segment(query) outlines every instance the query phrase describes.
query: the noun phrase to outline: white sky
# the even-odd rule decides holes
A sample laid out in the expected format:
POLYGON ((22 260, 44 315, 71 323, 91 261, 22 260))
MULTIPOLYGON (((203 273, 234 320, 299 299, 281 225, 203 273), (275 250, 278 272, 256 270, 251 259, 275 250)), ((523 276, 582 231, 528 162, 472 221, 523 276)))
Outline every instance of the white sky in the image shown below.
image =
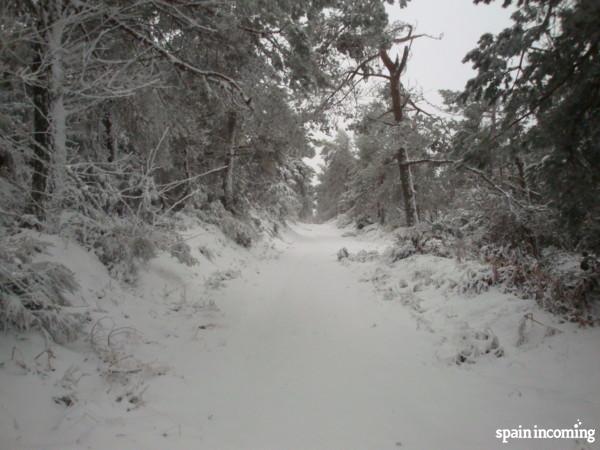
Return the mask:
POLYGON ((412 52, 403 81, 409 87, 421 86, 427 100, 439 105, 441 99, 436 92, 441 89, 462 90, 467 80, 475 75, 469 64, 463 64, 462 60, 468 51, 476 47, 479 37, 486 32, 497 33, 510 24, 510 10, 502 8, 500 0, 488 5, 481 4, 475 5, 472 0, 411 0, 407 8, 402 9, 396 4, 387 8, 390 22, 401 21, 416 25, 416 32, 438 36, 443 33, 442 41, 425 38, 418 39, 413 43, 412 52))
MULTIPOLYGON (((488 5, 483 4, 475 5, 472 0, 410 0, 408 8, 400 9, 397 3, 387 7, 390 23, 397 21, 406 22, 416 26, 416 33, 425 33, 437 36, 443 34, 441 41, 424 38, 418 39, 414 42, 406 73, 403 77, 403 82, 407 87, 421 89, 427 101, 440 105, 441 99, 437 91, 443 89, 462 90, 467 80, 475 75, 469 64, 463 64, 462 60, 468 51, 476 47, 479 37, 486 32, 497 33, 510 24, 510 11, 502 8, 500 0, 488 5)), ((319 154, 313 158, 304 161, 317 170, 322 161, 319 154)), ((391 57, 395 57, 394 51, 391 57)))

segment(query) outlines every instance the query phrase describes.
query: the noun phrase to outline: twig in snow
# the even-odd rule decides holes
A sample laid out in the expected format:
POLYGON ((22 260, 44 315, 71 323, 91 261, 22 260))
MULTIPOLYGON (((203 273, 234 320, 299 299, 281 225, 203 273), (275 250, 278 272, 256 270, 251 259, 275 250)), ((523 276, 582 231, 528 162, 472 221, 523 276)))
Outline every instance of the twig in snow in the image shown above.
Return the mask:
POLYGON ((563 331, 555 327, 547 325, 533 318, 533 313, 528 313, 524 315, 524 319, 529 320, 537 324, 545 327, 548 329, 553 330, 553 332, 558 333, 563 333, 563 331))

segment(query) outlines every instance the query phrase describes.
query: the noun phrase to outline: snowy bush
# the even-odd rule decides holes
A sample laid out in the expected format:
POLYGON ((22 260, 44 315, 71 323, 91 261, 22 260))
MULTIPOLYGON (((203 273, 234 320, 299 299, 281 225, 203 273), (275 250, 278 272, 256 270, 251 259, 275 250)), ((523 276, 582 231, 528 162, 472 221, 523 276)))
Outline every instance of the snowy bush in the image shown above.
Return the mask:
POLYGON ((386 259, 391 263, 404 259, 415 254, 429 254, 442 257, 451 257, 455 253, 456 239, 452 234, 442 228, 429 225, 419 225, 421 226, 405 230, 396 235, 396 241, 392 247, 386 250, 385 255, 386 259))
POLYGON ((456 256, 459 261, 468 258, 483 262, 467 264, 454 288, 464 294, 480 294, 495 285, 504 292, 513 294, 522 298, 535 299, 541 307, 568 320, 585 325, 600 324, 600 265, 596 256, 585 253, 583 257, 561 250, 551 250, 550 244, 561 242, 551 231, 555 227, 547 222, 554 220, 548 212, 512 211, 505 205, 499 205, 496 211, 483 209, 479 212, 456 211, 440 218, 436 222, 402 230, 398 233, 396 242, 384 252, 384 257, 390 264, 416 254, 428 254, 444 257, 456 256), (574 260, 581 261, 581 267, 574 260), (570 270, 564 269, 566 263, 570 270), (563 255, 559 258, 552 255, 563 255))
POLYGON ((459 350, 455 358, 455 364, 460 365, 466 363, 475 363, 481 356, 490 355, 497 357, 503 357, 504 351, 499 342, 498 338, 490 329, 480 330, 467 329, 459 335, 459 350))
POLYGON ((235 219, 232 215, 227 215, 221 224, 221 228, 224 234, 231 239, 237 244, 248 249, 252 245, 253 237, 255 234, 250 226, 240 220, 235 219))
POLYGON ((350 215, 343 213, 337 215, 336 222, 337 227, 342 228, 344 228, 348 226, 352 223, 353 223, 353 219, 350 215))
POLYGON ((184 240, 178 239, 176 243, 171 246, 170 250, 170 254, 180 262, 190 267, 198 264, 198 260, 192 256, 190 247, 184 240))
POLYGON ((236 217, 224 208, 221 202, 216 201, 209 204, 206 209, 198 212, 200 219, 217 226, 221 229, 226 236, 242 247, 249 248, 257 234, 253 227, 242 220, 236 217))
POLYGON ((109 270, 112 275, 121 280, 132 283, 136 281, 139 266, 147 262, 151 259, 156 256, 156 246, 153 240, 141 230, 135 227, 127 226, 118 226, 108 230, 100 236, 93 245, 93 249, 100 260, 109 270))
POLYGON ((542 249, 550 245, 563 245, 563 239, 555 231, 560 228, 556 225, 557 219, 550 210, 539 209, 534 211, 526 210, 510 210, 506 205, 502 204, 492 208, 488 207, 485 211, 486 215, 483 224, 482 243, 503 247, 517 248, 524 253, 537 257, 541 255, 542 249))
POLYGON ((406 258, 416 253, 416 249, 412 243, 413 242, 396 242, 396 244, 388 248, 385 252, 385 256, 389 263, 393 263, 406 258))
POLYGON ((356 227, 358 230, 362 230, 367 227, 374 224, 373 220, 367 215, 361 215, 363 216, 359 216, 356 220, 356 227))
POLYGON ((497 281, 494 276, 494 272, 491 266, 469 266, 462 274, 458 282, 456 287, 461 293, 468 294, 479 294, 488 291, 490 287, 497 283, 497 281))
POLYGON ((361 250, 355 253, 350 253, 345 246, 337 251, 337 260, 340 261, 346 260, 356 262, 363 263, 379 259, 380 255, 377 251, 371 251, 361 250))
POLYGON ((143 223, 136 222, 131 218, 117 218, 109 220, 95 220, 80 213, 63 214, 62 234, 75 240, 84 247, 94 252, 99 259, 107 268, 112 276, 120 280, 131 283, 136 281, 139 267, 156 256, 158 248, 166 246, 167 238, 154 227, 143 223))
POLYGON ((42 254, 50 244, 35 240, 28 236, 14 236, 0 241, 0 329, 6 330, 11 329, 22 331, 37 329, 48 335, 57 342, 65 343, 77 337, 82 321, 81 315, 69 311, 69 302, 66 293, 72 293, 79 288, 72 272, 61 264, 37 261, 37 257, 42 254))
MULTIPOLYGON (((503 292, 510 293, 522 298, 535 299, 541 307, 568 320, 585 325, 592 325, 600 323, 600 265, 595 257, 587 256, 583 258, 581 266, 571 263, 568 270, 560 267, 559 261, 551 255, 537 258, 516 248, 507 247, 485 246, 481 248, 481 258, 487 265, 470 265, 464 272, 456 287, 462 293, 481 293, 493 286, 499 287, 503 292)), ((570 254, 567 259, 573 259, 574 255, 570 254)))
POLYGON ((349 257, 349 253, 347 249, 344 247, 337 251, 337 260, 340 261, 347 259, 349 257))

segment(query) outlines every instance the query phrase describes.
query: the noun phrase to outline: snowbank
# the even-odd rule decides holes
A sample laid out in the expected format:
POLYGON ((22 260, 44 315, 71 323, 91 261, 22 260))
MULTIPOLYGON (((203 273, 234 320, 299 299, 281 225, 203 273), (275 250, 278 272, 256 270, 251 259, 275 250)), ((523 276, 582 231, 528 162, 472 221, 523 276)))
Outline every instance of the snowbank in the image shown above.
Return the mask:
MULTIPOLYGON (((55 344, 36 331, 19 333, 7 332, 0 340, 0 449, 79 449, 83 439, 90 439, 97 448, 110 448, 103 438, 111 427, 123 423, 126 414, 129 432, 137 436, 148 432, 147 411, 143 406, 147 398, 156 395, 156 388, 178 395, 182 392, 181 375, 172 365, 168 353, 175 343, 192 359, 194 355, 194 348, 203 349, 203 333, 220 325, 221 314, 212 294, 230 280, 241 276, 249 261, 277 256, 281 244, 270 240, 259 242, 251 251, 241 247, 228 238, 215 226, 190 221, 183 237, 197 263, 189 266, 171 252, 162 252, 142 266, 134 286, 117 282, 95 255, 74 242, 57 236, 28 232, 30 238, 48 245, 40 260, 60 263, 72 272, 80 288, 67 295, 72 309, 85 316, 84 334, 76 341, 63 345, 55 344)), ((165 419, 163 434, 177 432, 177 426, 165 419)), ((140 448, 152 448, 154 438, 149 438, 145 447, 142 439, 140 448)), ((127 446, 127 436, 123 435, 123 445, 127 446)))

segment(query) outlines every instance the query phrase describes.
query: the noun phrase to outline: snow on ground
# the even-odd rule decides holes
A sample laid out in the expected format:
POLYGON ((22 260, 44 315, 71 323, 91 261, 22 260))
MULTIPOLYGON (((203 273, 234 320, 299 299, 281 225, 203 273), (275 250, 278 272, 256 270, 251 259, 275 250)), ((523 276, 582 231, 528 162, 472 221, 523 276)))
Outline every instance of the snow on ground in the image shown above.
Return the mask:
POLYGON ((587 428, 600 424, 599 330, 577 329, 538 310, 535 304, 493 290, 473 297, 458 293, 452 286, 468 269, 448 259, 417 255, 390 265, 365 253, 364 261, 337 261, 337 252, 344 246, 353 256, 361 250, 382 252, 390 238, 375 231, 358 235, 326 225, 297 225, 282 238, 248 252, 233 244, 212 227, 191 229, 187 240, 201 264, 188 268, 166 254, 152 260, 135 288, 124 288, 111 281, 101 263, 76 245, 53 237, 55 256, 72 268, 82 284, 80 307, 91 311, 88 338, 64 347, 52 345, 52 359, 44 350, 43 339, 35 334, 1 337, 0 348, 0 449, 133 449, 288 450, 481 449, 503 448, 585 449, 597 446, 581 440, 512 440, 503 445, 496 437, 496 429, 523 427, 570 428, 579 418, 587 428), (522 321, 525 314, 535 319, 522 321))

